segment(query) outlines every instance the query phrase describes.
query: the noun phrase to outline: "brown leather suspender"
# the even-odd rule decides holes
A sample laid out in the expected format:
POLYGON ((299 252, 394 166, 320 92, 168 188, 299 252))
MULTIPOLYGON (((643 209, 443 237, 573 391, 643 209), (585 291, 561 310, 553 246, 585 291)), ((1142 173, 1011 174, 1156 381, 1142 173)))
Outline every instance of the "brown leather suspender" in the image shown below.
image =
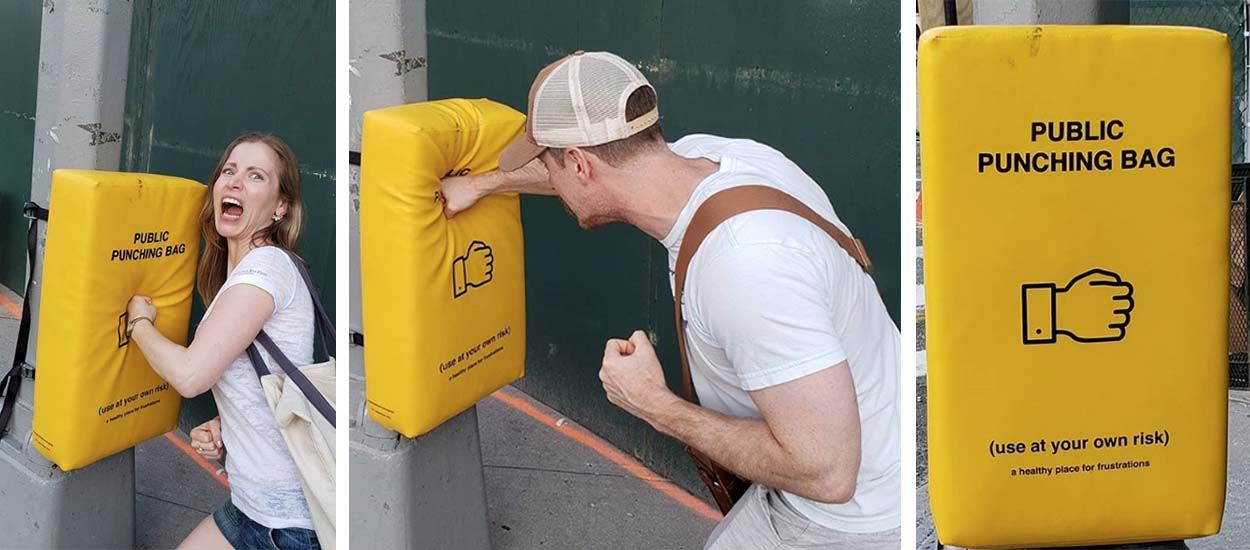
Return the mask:
MULTIPOLYGON (((780 210, 793 213, 818 226, 827 233, 868 273, 872 273, 872 264, 860 240, 849 236, 833 224, 793 197, 775 188, 759 185, 733 187, 716 193, 704 201, 695 212, 684 235, 675 266, 675 318, 682 372, 683 398, 695 404, 699 403, 694 390, 689 366, 682 308, 685 281, 690 262, 698 248, 715 227, 735 215, 754 210, 780 210)), ((713 461, 697 449, 687 446, 687 450, 698 469, 700 477, 709 488, 722 513, 727 513, 750 485, 749 481, 742 479, 713 461)))

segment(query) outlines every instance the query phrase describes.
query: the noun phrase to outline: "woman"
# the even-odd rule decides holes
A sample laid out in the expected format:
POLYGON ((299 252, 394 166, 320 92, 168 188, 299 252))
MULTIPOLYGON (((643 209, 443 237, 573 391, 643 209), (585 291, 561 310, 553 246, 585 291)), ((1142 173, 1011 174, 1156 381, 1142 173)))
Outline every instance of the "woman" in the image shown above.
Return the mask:
MULTIPOLYGON (((300 171, 294 154, 282 140, 269 134, 248 133, 232 141, 218 163, 200 215, 205 247, 197 272, 197 289, 208 308, 187 348, 171 342, 152 326, 158 312, 147 297, 134 296, 128 306, 130 335, 154 369, 184 397, 193 397, 211 389, 221 417, 193 430, 193 443, 204 456, 219 458, 223 446, 230 451, 225 466, 231 482, 231 496, 221 509, 201 522, 179 546, 189 548, 319 548, 298 471, 277 428, 255 372, 245 352, 262 328, 296 365, 313 362, 314 312, 308 289, 286 251, 294 251, 301 229, 300 171)), ((262 348, 267 364, 274 364, 262 348)))

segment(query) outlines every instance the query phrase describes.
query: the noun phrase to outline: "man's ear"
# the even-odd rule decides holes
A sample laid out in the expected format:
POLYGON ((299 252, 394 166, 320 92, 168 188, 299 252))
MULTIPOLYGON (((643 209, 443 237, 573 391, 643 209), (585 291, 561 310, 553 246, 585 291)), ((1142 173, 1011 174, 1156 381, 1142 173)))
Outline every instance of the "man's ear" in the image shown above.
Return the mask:
POLYGON ((595 156, 590 154, 580 148, 570 148, 565 150, 565 159, 566 163, 572 163, 578 180, 589 182, 595 172, 594 160, 595 156))
POLYGON ((577 176, 582 181, 588 183, 596 174, 597 170, 596 163, 598 160, 594 155, 580 148, 573 147, 566 149, 566 162, 572 162, 577 176))

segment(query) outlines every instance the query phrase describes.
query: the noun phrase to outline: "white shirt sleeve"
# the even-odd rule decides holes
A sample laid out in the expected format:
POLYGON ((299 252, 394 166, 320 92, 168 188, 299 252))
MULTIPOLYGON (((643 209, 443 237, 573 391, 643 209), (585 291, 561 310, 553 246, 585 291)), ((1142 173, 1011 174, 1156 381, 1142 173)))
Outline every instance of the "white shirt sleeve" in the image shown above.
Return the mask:
POLYGON ((275 306, 275 313, 288 307, 294 298, 295 291, 298 287, 299 276, 290 258, 281 249, 274 247, 262 247, 249 252, 239 263, 222 286, 221 291, 237 284, 249 284, 265 291, 273 297, 275 306))
POLYGON ((698 287, 695 306, 700 310, 705 330, 725 352, 745 391, 759 390, 791 381, 846 361, 847 356, 835 330, 834 312, 827 273, 807 251, 779 244, 750 244, 736 246, 700 265, 697 280, 690 281, 698 287))

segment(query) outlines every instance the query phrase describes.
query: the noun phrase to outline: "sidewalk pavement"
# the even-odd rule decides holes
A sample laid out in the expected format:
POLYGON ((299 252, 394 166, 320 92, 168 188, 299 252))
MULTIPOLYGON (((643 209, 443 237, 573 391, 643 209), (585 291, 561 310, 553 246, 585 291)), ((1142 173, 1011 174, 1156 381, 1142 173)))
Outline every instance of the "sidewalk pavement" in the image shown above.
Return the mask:
MULTIPOLYGON (((1175 549, 1218 550, 1250 548, 1250 391, 1229 390, 1228 425, 1227 484, 1224 516, 1219 534, 1203 538, 1164 543, 1096 547, 1102 550, 1128 549, 1143 550, 1171 550, 1175 549)), ((917 385, 917 550, 935 550, 937 546, 928 497, 927 442, 926 387, 927 377, 918 377, 917 385)))
POLYGON ((705 501, 646 469, 637 461, 558 413, 510 386, 479 403, 478 415, 492 544, 495 550, 572 549, 586 550, 632 548, 667 549, 701 549, 721 514, 705 501))
MULTIPOLYGON (((646 469, 633 459, 554 410, 510 387, 480 402, 478 412, 492 545, 495 550, 656 548, 661 549, 699 549, 715 525, 719 514, 712 506, 646 469)), ((221 465, 200 460, 186 444, 187 435, 178 430, 136 446, 136 546, 141 549, 173 548, 201 521, 228 499, 228 480, 216 473, 221 465)), ((19 296, 0 285, 0 365, 10 364, 15 342, 21 303, 19 296)))
MULTIPOLYGON (((667 480, 647 471, 619 450, 520 391, 510 387, 480 402, 478 409, 491 538, 493 550, 578 549, 585 550, 630 548, 699 549, 716 524, 717 511, 667 480)), ((223 478, 208 471, 170 438, 185 442, 185 434, 177 432, 138 445, 136 453, 136 540, 139 548, 173 548, 195 525, 224 502, 228 494, 223 478)))
MULTIPOLYGON (((579 549, 584 550, 631 548, 699 549, 715 526, 719 511, 645 468, 619 450, 520 391, 509 387, 479 403, 478 416, 493 550, 579 549)), ((222 504, 229 494, 223 477, 215 476, 209 467, 220 468, 216 463, 197 464, 189 448, 181 449, 174 441, 186 442, 186 434, 175 432, 138 445, 136 457, 136 540, 139 548, 174 548, 196 524, 222 504)))

